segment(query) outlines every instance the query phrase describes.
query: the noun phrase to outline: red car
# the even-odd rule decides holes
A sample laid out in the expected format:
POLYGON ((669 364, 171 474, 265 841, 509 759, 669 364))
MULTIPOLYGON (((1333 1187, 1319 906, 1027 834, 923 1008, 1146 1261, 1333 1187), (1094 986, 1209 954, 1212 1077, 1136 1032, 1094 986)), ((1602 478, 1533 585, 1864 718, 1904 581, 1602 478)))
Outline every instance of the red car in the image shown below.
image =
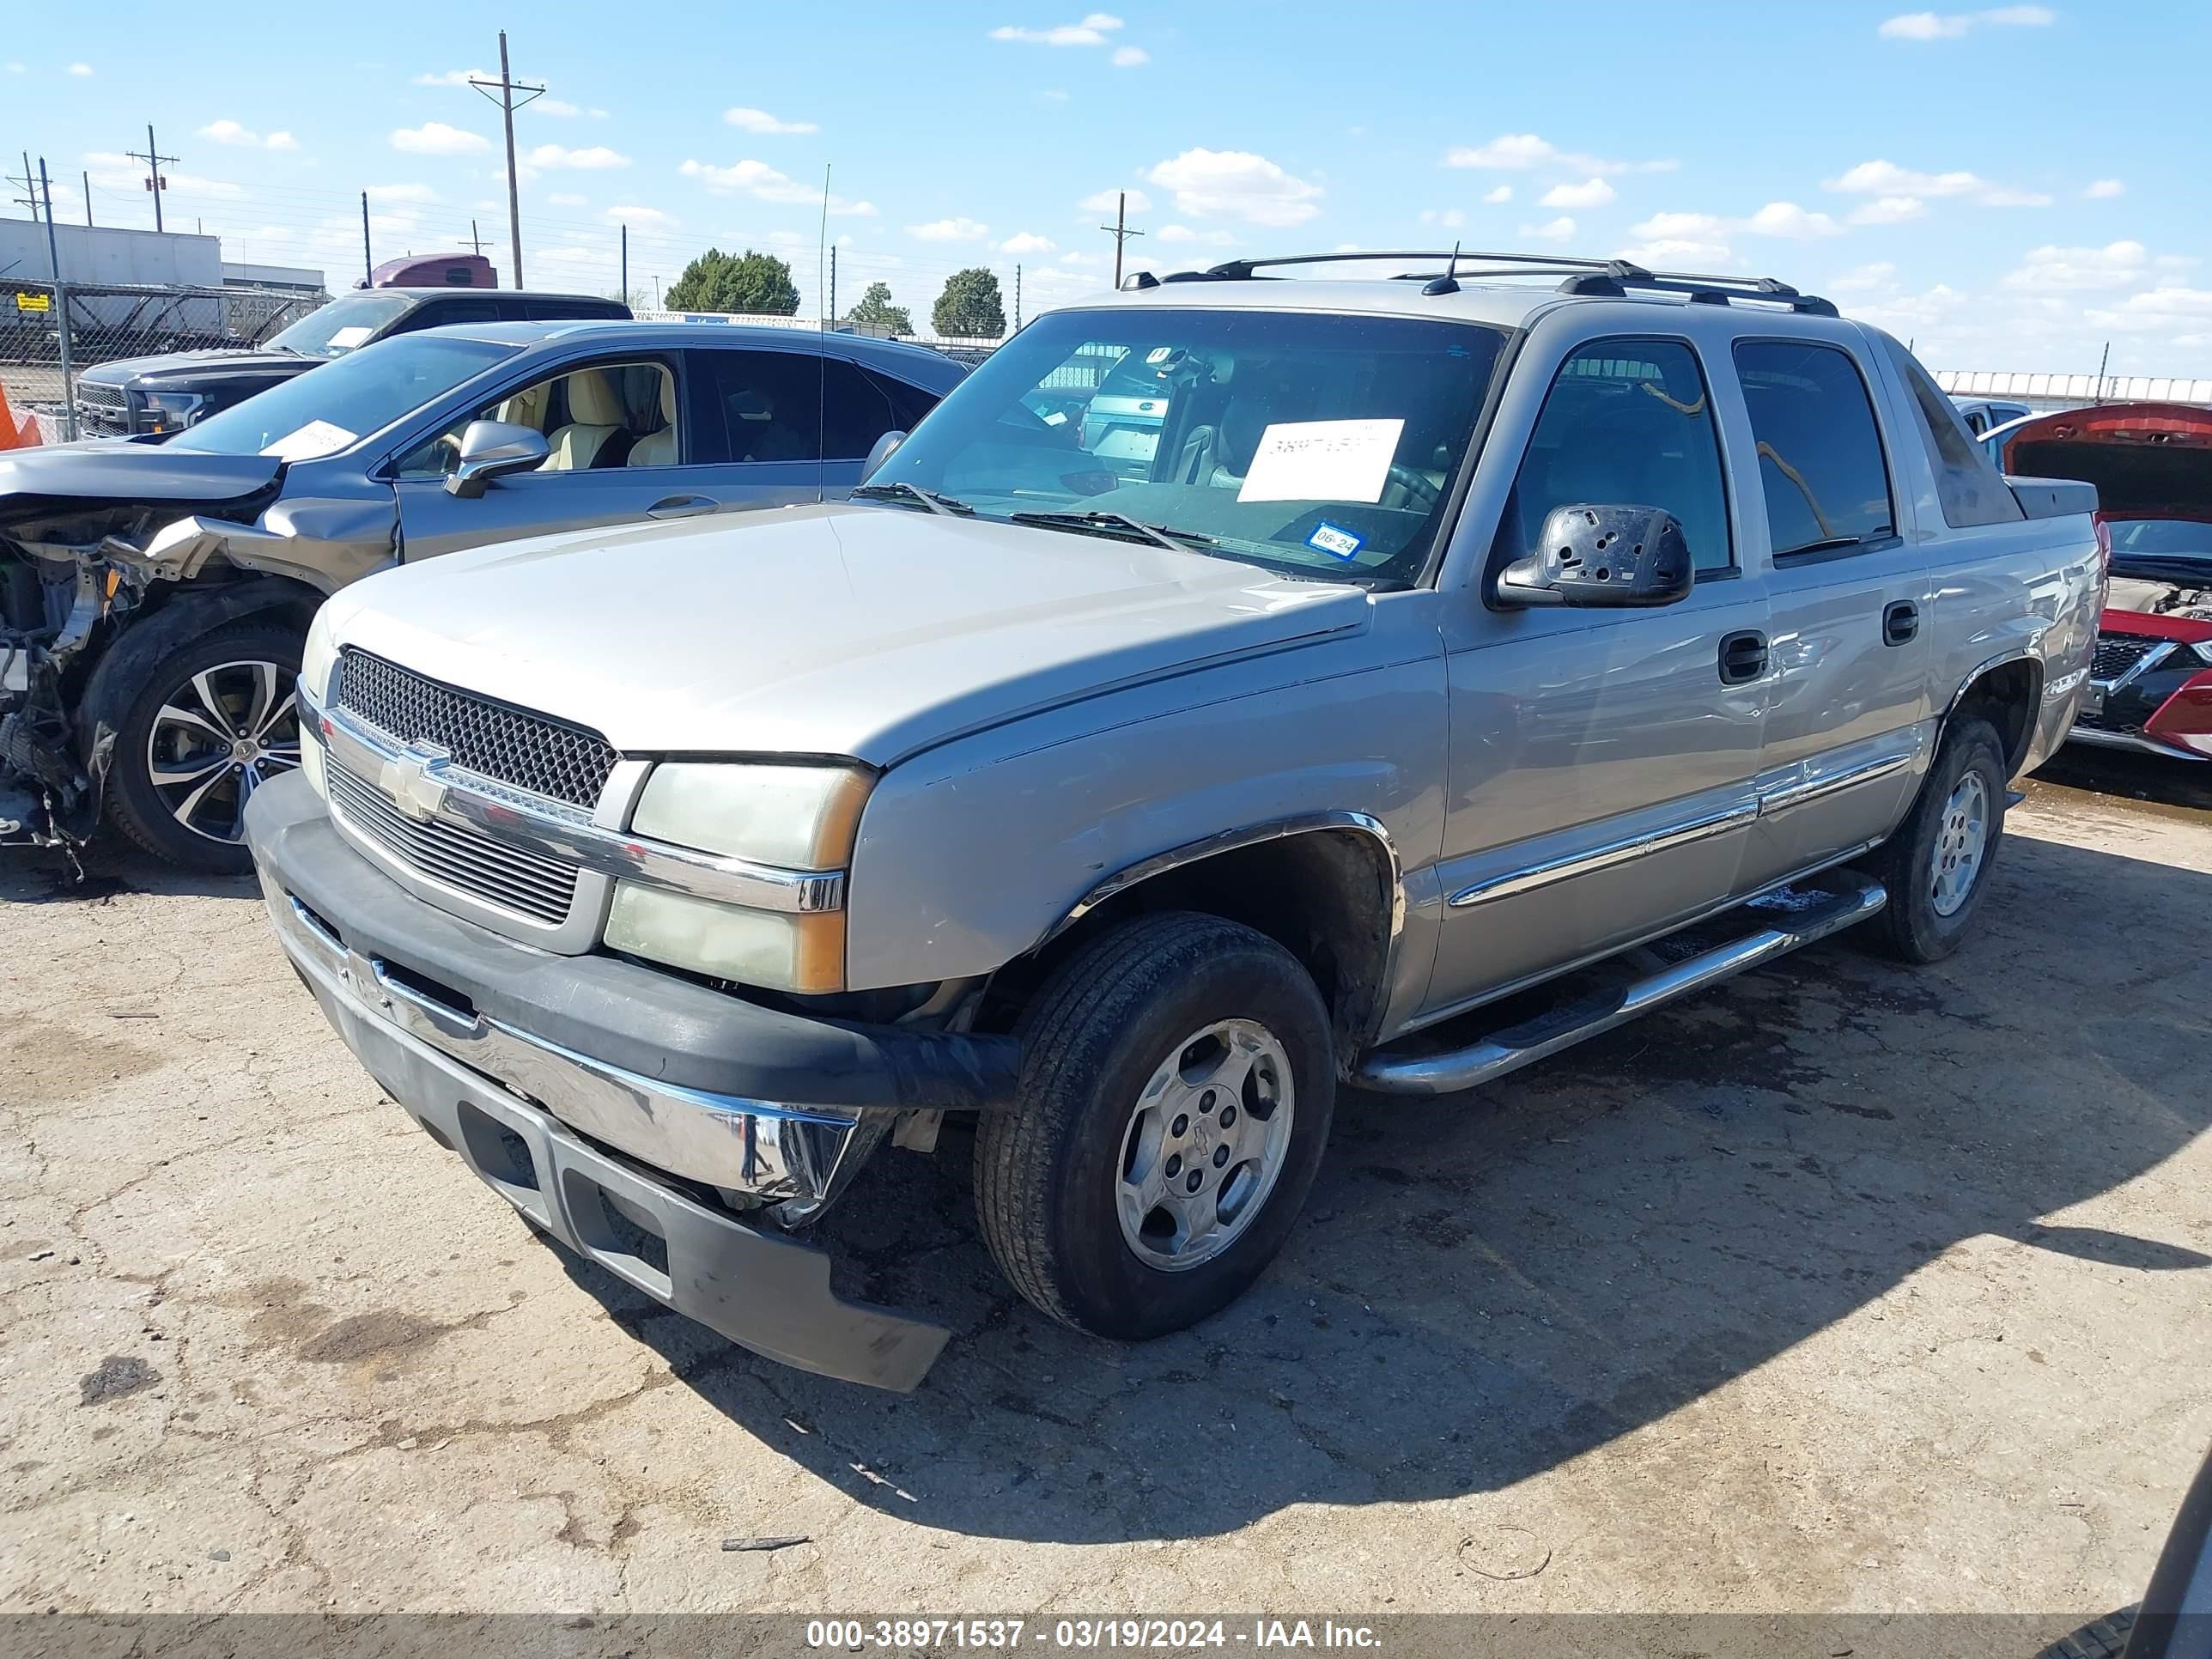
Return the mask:
POLYGON ((2212 761, 2212 410, 2173 404, 2139 403, 2071 410, 2019 423, 2003 444, 2003 469, 2008 475, 2086 480, 2099 489, 2100 525, 2110 548, 2110 586, 2088 687, 2070 734, 2075 740, 2182 758, 2212 761))

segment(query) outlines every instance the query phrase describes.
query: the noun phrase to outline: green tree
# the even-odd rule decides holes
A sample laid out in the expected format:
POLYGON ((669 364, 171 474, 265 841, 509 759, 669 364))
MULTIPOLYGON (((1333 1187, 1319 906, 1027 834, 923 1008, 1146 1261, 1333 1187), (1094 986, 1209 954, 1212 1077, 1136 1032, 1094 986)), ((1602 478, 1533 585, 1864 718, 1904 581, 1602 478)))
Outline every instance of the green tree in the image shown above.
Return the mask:
POLYGON ((914 332, 909 309, 892 304, 890 290, 886 283, 872 282, 843 320, 857 327, 884 330, 894 335, 907 336, 914 332))
POLYGON ((742 256, 731 256, 712 248, 692 260, 666 292, 665 304, 669 310, 715 313, 796 314, 799 296, 786 261, 748 249, 742 256))
POLYGON ((960 337, 998 338, 1006 332, 1006 318, 1000 287, 996 277, 988 269, 975 267, 956 271, 948 280, 933 310, 933 323, 939 335, 960 337))

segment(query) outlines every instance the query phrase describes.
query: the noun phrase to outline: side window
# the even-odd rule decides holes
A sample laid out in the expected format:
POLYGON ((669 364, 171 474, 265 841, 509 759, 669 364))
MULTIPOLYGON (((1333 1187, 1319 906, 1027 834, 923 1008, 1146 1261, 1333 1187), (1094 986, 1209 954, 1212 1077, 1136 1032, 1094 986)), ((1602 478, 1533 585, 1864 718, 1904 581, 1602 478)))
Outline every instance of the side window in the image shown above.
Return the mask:
POLYGON ((744 463, 812 461, 821 459, 823 364, 814 353, 708 349, 692 354, 708 382, 708 403, 722 424, 723 453, 732 461, 744 463))
POLYGON ((1978 408, 1966 411, 1964 417, 1967 427, 1973 434, 1979 436, 1987 431, 1988 422, 1985 412, 1978 408))
POLYGON ((824 356, 822 364, 824 398, 823 458, 857 460, 864 459, 878 438, 894 427, 894 416, 889 399, 853 363, 834 356, 824 356))
POLYGON ((428 302, 403 318, 392 332, 408 332, 451 325, 498 320, 499 311, 495 301, 487 299, 467 300, 447 299, 428 302))
POLYGON ((939 396, 872 369, 864 369, 860 372, 886 398, 893 411, 894 429, 911 431, 939 401, 939 396))
POLYGON ((450 474, 457 462, 461 437, 471 422, 487 418, 528 427, 546 435, 550 453, 540 472, 562 472, 677 465, 680 458, 676 380, 667 366, 658 362, 599 362, 572 368, 514 390, 472 410, 399 460, 397 475, 403 479, 435 479, 450 474))
POLYGON ((1563 362, 1550 387, 1508 501, 1492 559, 1502 564, 1534 549, 1550 511, 1576 503, 1652 506, 1670 512, 1680 522, 1698 572, 1720 572, 1734 567, 1723 473, 1710 398, 1695 354, 1680 342, 1616 338, 1585 345, 1563 362))
POLYGON ((1837 348, 1775 340, 1739 340, 1734 351, 1756 443, 1772 550, 1778 557, 1886 538, 1895 533, 1895 518, 1880 434, 1866 384, 1850 355, 1837 348))
POLYGON ((1937 486, 1939 503, 1947 525, 1954 528, 2021 520, 2026 516, 2018 501, 1990 463, 1985 445, 1977 443, 1962 425, 1956 408, 1911 355, 1892 343, 1893 362, 1913 394, 1923 437, 1937 486))

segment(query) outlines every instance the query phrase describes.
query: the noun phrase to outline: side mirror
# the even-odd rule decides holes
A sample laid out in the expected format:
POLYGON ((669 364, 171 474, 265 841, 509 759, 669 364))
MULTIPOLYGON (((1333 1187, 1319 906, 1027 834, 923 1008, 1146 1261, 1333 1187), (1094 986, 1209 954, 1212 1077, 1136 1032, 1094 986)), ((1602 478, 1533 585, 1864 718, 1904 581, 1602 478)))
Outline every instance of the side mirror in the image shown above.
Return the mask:
POLYGON ((1680 526, 1670 513, 1648 506, 1575 504, 1555 508, 1547 518, 1537 550, 1508 566, 1498 580, 1496 600, 1504 606, 1564 605, 1579 607, 1658 606, 1675 603, 1691 592, 1694 579, 1692 559, 1680 526))
POLYGON ((860 481, 865 483, 906 440, 908 434, 901 429, 883 433, 872 446, 864 463, 860 481))
POLYGON ((542 465, 551 453, 546 437, 534 428, 490 420, 477 420, 465 428, 459 444, 458 465, 446 481, 447 492, 460 499, 481 498, 489 483, 497 477, 532 470, 542 465))

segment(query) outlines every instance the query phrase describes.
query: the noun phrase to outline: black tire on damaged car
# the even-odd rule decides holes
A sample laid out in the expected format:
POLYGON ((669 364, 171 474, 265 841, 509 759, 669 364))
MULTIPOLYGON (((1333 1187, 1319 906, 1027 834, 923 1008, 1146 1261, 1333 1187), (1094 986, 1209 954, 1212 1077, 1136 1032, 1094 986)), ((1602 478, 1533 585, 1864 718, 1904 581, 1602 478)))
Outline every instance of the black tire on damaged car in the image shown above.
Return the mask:
POLYGON ((104 793, 107 818, 140 847, 173 865, 212 873, 244 873, 252 867, 251 854, 236 828, 246 787, 296 767, 299 741, 295 692, 304 641, 296 628, 264 614, 225 625, 179 644, 159 657, 132 686, 118 687, 100 721, 115 732, 104 793), (213 726, 203 732, 168 710, 201 715, 211 696, 235 732, 257 745, 252 759, 234 756, 226 770, 215 765, 227 742, 213 726), (191 799, 201 780, 162 784, 152 774, 157 751, 170 777, 187 777, 205 762, 209 789, 196 803, 191 799))
POLYGON ((1986 895, 1990 872, 2000 849, 2009 779, 2003 749, 1995 727, 1982 719, 1968 719, 1953 726, 1945 735, 1909 815, 1890 837, 1860 865, 1886 885, 1889 901, 1880 915, 1854 931, 1867 944, 1902 962, 1923 966, 1948 957, 1962 944, 1986 895), (1981 815, 1969 886, 1939 898, 1938 878, 1956 870, 1961 842, 1972 828, 1960 816, 1978 800, 1981 815))
MULTIPOLYGON (((1326 1146, 1337 1074, 1329 1014, 1310 976, 1284 948, 1253 929, 1205 914, 1164 913, 1137 917, 1105 931, 1062 964, 1038 991, 1023 1018, 1023 1059, 1017 1109, 982 1115, 974 1159, 975 1202, 986 1244, 1013 1286, 1043 1313, 1077 1329, 1113 1340, 1141 1340, 1187 1328, 1242 1295, 1281 1248, 1310 1189, 1326 1146), (1140 1257, 1122 1219, 1120 1194, 1140 1139, 1141 1101, 1173 1061, 1194 1139, 1176 1141, 1188 1163, 1174 1181, 1218 1182, 1201 1194, 1231 1220, 1216 1252, 1168 1271, 1140 1257), (1232 1079, 1217 1107, 1203 1085, 1212 1076, 1232 1079), (1263 1152, 1244 1162, 1255 1135, 1267 1137, 1263 1152), (1278 1139, 1273 1114, 1291 1107, 1278 1139), (1251 1211, 1229 1208, 1240 1191, 1251 1211), (1249 1054, 1230 1052, 1240 1040, 1255 1045, 1249 1054), (1225 1061, 1205 1046, 1222 1041, 1225 1061)), ((1174 1167, 1154 1141, 1155 1170, 1174 1167)))

